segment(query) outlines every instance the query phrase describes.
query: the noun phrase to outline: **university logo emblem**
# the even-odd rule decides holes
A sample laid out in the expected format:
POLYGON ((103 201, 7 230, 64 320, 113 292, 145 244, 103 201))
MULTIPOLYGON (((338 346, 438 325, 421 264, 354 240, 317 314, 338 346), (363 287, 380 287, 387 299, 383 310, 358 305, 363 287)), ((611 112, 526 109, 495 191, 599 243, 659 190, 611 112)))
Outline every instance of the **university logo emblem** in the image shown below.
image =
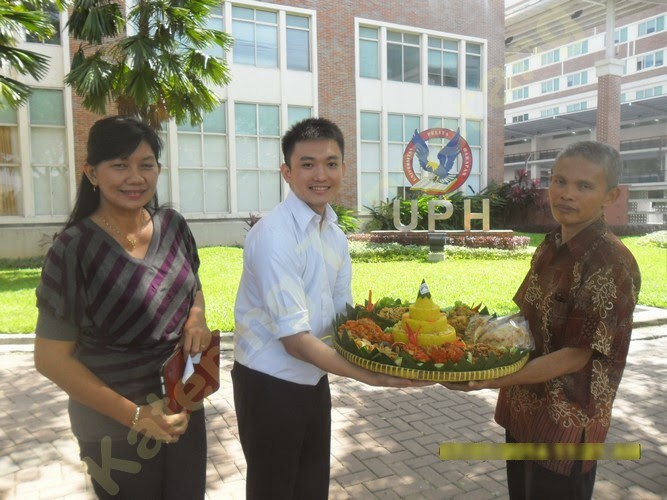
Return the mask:
POLYGON ((472 164, 472 152, 467 142, 460 134, 459 129, 455 132, 445 128, 432 128, 420 132, 416 130, 403 155, 403 169, 406 176, 412 185, 412 190, 421 190, 428 194, 440 195, 454 191, 462 185, 470 175, 472 164), (437 154, 436 159, 432 159, 429 155, 430 151, 427 142, 431 139, 447 139, 447 143, 437 154), (416 154, 420 167, 420 172, 416 173, 413 167, 413 159, 416 154), (461 156, 460 168, 456 171, 458 157, 461 156))

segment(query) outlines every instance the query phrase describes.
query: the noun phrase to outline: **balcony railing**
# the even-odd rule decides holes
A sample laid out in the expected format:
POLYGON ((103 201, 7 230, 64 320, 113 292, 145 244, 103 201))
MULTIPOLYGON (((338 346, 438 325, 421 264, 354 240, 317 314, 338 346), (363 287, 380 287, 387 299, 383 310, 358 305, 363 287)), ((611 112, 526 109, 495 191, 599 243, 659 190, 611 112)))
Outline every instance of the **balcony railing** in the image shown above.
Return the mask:
MULTIPOLYGON (((667 136, 658 136, 652 137, 621 141, 620 147, 621 153, 628 151, 635 151, 645 149, 652 150, 667 149, 667 136)), ((560 150, 556 149, 551 149, 531 152, 526 152, 510 154, 504 156, 504 163, 507 164, 525 162, 529 154, 530 156, 530 161, 536 161, 554 159, 560 150)))

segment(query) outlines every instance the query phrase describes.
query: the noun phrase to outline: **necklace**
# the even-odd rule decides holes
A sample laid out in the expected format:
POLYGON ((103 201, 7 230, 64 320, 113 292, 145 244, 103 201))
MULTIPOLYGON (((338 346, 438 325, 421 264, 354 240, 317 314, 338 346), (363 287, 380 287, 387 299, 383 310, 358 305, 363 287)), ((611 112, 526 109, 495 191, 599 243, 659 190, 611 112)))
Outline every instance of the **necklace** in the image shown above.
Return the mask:
MULTIPOLYGON (((113 233, 119 237, 123 237, 122 233, 117 229, 117 227, 108 220, 107 217, 100 213, 100 216, 106 227, 113 233)), ((130 251, 134 251, 138 242, 138 238, 131 238, 125 234, 124 238, 128 242, 130 247, 130 251)), ((142 218, 144 217, 143 208, 142 210, 142 218)))

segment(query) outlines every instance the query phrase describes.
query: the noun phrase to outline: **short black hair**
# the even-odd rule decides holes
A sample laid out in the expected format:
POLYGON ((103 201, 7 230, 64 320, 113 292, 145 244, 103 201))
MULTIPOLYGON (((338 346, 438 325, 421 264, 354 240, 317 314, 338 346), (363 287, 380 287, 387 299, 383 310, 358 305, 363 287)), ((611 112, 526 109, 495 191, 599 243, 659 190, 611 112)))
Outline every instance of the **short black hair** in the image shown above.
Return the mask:
POLYGON ((580 157, 603 168, 607 184, 607 189, 610 190, 618 185, 620 175, 622 168, 622 161, 619 152, 614 148, 608 144, 596 141, 580 141, 567 145, 557 156, 555 160, 556 164, 561 159, 565 158, 580 157))
POLYGON ((307 118, 293 125, 284 135, 282 141, 282 148, 285 164, 290 168, 290 157, 295 147, 296 143, 312 140, 333 140, 337 143, 344 158, 344 137, 339 127, 333 122, 324 118, 307 118))

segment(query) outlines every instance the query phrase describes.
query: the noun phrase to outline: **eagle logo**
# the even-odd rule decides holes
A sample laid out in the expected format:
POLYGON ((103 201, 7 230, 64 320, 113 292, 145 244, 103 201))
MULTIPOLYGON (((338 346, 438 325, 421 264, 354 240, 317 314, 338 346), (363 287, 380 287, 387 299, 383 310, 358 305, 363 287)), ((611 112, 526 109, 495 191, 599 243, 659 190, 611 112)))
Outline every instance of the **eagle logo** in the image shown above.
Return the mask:
POLYGON ((420 132, 416 130, 403 155, 403 168, 406 176, 412 185, 412 190, 420 190, 430 194, 441 195, 455 190, 462 185, 469 176, 472 166, 472 153, 468 144, 460 134, 460 130, 453 131, 445 128, 433 128, 420 132), (446 139, 447 143, 438 152, 435 159, 431 159, 428 141, 435 138, 446 139), (414 172, 413 159, 416 154, 420 168, 420 175, 414 172), (451 172, 459 157, 462 159, 459 171, 451 172))

